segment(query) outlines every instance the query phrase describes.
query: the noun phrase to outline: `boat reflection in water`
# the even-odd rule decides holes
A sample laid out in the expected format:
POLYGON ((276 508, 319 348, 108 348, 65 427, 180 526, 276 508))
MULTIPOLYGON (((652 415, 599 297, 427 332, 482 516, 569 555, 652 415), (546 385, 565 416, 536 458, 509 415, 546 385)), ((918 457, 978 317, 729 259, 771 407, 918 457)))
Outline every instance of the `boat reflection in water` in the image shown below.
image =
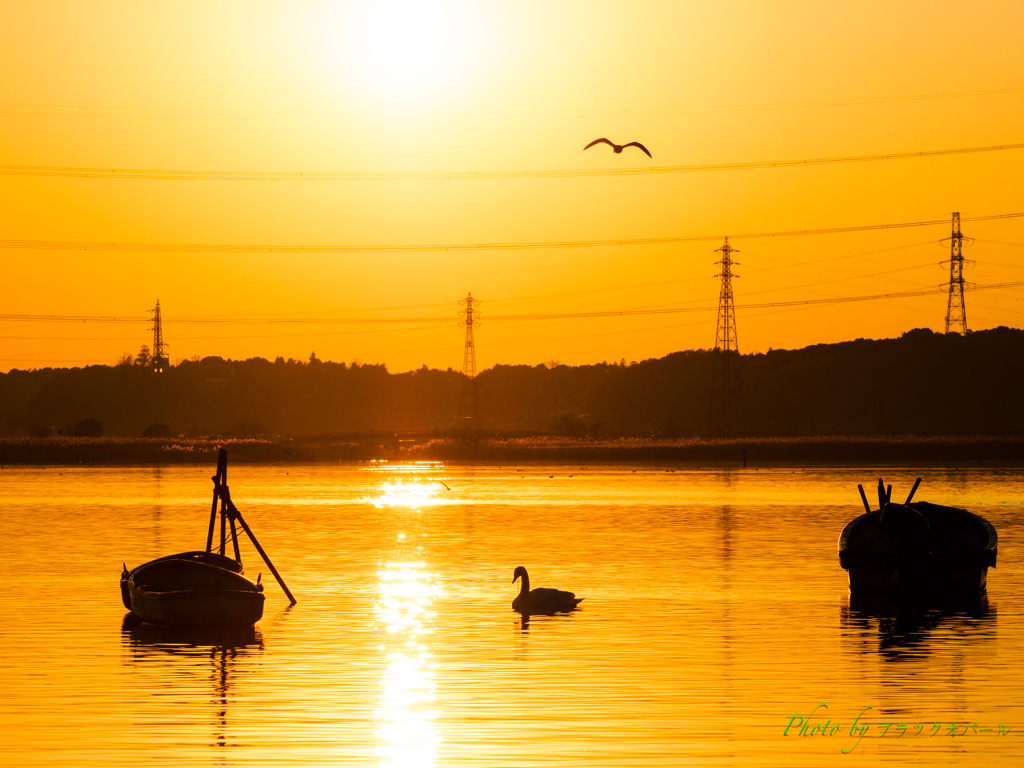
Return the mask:
POLYGON ((879 595, 851 595, 849 605, 841 607, 841 617, 845 635, 858 643, 860 651, 866 653, 877 651, 887 660, 922 658, 933 648, 940 644, 933 635, 939 633, 947 634, 952 642, 976 645, 978 641, 993 635, 996 617, 995 606, 990 606, 986 592, 978 594, 940 594, 891 596, 879 595))
MULTIPOLYGON (((139 670, 139 683, 151 699, 151 710, 171 706, 183 699, 202 701, 207 694, 213 711, 207 710, 203 715, 189 718, 195 721, 211 719, 213 741, 209 746, 222 748, 242 746, 229 740, 229 705, 233 697, 232 688, 240 663, 263 654, 263 638, 258 626, 184 627, 158 626, 143 623, 132 614, 125 614, 122 626, 122 641, 126 650, 125 664, 139 670), (168 689, 173 689, 173 696, 168 696, 168 689), (156 680, 146 680, 154 674, 156 680)), ((182 711, 175 706, 173 717, 176 721, 182 717, 182 711)))

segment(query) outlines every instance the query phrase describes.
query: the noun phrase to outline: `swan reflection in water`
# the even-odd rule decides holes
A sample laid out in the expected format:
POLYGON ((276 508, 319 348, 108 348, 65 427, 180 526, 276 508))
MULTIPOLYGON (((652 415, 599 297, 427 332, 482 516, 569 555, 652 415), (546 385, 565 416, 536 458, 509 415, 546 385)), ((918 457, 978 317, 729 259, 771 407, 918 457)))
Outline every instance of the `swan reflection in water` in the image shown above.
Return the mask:
POLYGON ((167 697, 168 688, 187 693, 199 683, 200 689, 211 692, 213 741, 210 746, 222 748, 242 746, 229 741, 228 717, 232 686, 239 666, 247 660, 260 657, 263 650, 263 637, 258 627, 160 627, 143 623, 131 613, 125 615, 122 625, 122 641, 126 650, 125 664, 138 670, 139 677, 154 706, 159 707, 173 703, 167 697))
POLYGON ((987 593, 969 595, 917 595, 895 596, 873 595, 851 595, 849 605, 840 609, 846 637, 865 640, 877 633, 877 646, 864 644, 859 650, 863 653, 879 652, 884 659, 894 661, 923 657, 940 641, 932 636, 933 630, 953 631, 961 640, 973 638, 979 640, 988 637, 996 619, 996 609, 989 604, 987 593))
POLYGON ((433 766, 441 739, 432 723, 438 712, 431 706, 435 700, 435 671, 438 666, 424 641, 433 633, 433 621, 436 615, 430 608, 434 600, 441 592, 441 587, 434 574, 427 571, 425 563, 415 562, 386 563, 384 570, 379 572, 379 597, 375 606, 379 629, 385 630, 385 642, 377 647, 386 655, 380 703, 374 718, 382 723, 376 733, 382 743, 376 751, 382 766, 433 766))
POLYGON ((513 627, 517 635, 522 638, 528 636, 532 625, 536 624, 543 627, 544 623, 551 622, 557 622, 574 621, 575 610, 574 612, 553 614, 529 614, 525 613, 517 614, 513 627))

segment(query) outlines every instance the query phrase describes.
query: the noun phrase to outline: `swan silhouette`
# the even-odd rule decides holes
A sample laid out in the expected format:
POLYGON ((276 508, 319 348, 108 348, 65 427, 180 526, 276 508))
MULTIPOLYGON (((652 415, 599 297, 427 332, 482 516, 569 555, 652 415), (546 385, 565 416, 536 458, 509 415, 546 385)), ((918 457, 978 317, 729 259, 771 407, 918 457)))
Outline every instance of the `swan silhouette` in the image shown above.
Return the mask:
POLYGON ((606 138, 599 138, 584 147, 584 151, 597 144, 604 143, 612 147, 615 154, 620 154, 623 150, 625 148, 633 146, 638 148, 650 157, 653 157, 647 148, 639 142, 632 142, 622 145, 615 144, 606 138))
POLYGON ((577 598, 571 592, 548 588, 542 588, 530 589, 529 575, 523 566, 518 566, 514 572, 513 584, 521 578, 521 588, 519 594, 512 603, 513 609, 525 615, 534 614, 550 614, 574 610, 584 598, 577 598))

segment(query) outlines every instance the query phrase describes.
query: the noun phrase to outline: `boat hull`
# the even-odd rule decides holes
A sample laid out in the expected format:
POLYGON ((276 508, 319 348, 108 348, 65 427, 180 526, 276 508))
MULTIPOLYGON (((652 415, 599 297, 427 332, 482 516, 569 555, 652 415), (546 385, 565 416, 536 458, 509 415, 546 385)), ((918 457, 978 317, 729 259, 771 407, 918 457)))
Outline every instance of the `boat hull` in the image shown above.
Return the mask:
POLYGON ((137 588, 131 592, 131 612, 144 622, 160 625, 180 625, 251 626, 262 618, 265 598, 263 594, 244 591, 230 591, 188 590, 159 593, 137 588))
POLYGON ((203 561, 198 558, 177 559, 172 556, 140 566, 130 573, 127 583, 131 612, 144 622, 161 625, 222 626, 252 626, 262 617, 265 599, 262 586, 252 582, 241 574, 203 561))
POLYGON ((848 571, 850 589, 852 594, 942 592, 979 593, 986 590, 988 569, 996 565, 997 535, 991 524, 983 518, 965 510, 922 502, 908 506, 928 519, 930 548, 910 555, 901 552, 879 527, 880 511, 871 512, 854 519, 844 529, 839 540, 840 565, 848 571))
POLYGON ((848 567, 850 589, 852 593, 893 592, 950 591, 979 592, 986 590, 988 567, 965 566, 943 571, 939 574, 919 572, 902 568, 858 567, 848 567))
POLYGON ((198 551, 190 551, 158 558, 139 566, 131 572, 125 570, 120 581, 121 594, 124 607, 128 610, 132 610, 129 585, 130 576, 136 570, 157 563, 170 560, 188 560, 208 564, 238 573, 245 574, 241 564, 233 559, 214 552, 198 551))

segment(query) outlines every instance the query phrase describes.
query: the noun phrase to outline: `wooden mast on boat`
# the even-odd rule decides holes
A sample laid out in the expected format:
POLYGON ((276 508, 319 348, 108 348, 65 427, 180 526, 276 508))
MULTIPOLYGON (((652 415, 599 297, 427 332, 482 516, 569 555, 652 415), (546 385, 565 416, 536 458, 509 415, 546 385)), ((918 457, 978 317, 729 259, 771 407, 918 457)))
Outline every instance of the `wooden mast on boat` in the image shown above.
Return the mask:
POLYGON ((227 451, 221 447, 218 458, 217 473, 212 479, 214 484, 213 496, 206 549, 207 553, 213 551, 213 540, 218 514, 218 501, 220 501, 220 541, 219 552, 223 555, 226 550, 227 528, 229 524, 235 559, 241 565, 241 559, 236 522, 248 536, 292 604, 297 604, 296 600, 239 511, 232 502, 227 481, 227 451))

